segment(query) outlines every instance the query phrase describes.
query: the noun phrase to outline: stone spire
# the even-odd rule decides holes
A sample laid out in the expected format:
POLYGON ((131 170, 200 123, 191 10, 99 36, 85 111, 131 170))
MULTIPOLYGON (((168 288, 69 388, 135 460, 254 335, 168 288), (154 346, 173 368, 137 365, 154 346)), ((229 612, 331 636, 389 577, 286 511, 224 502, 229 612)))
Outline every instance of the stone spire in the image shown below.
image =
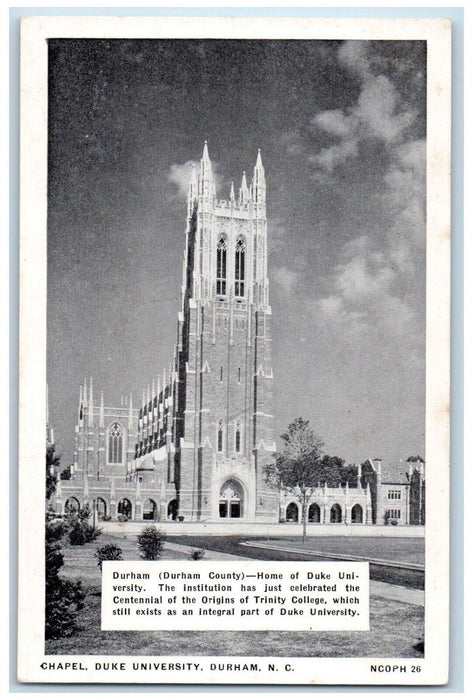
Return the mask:
POLYGON ((100 409, 99 418, 99 428, 104 428, 104 399, 103 390, 101 393, 100 409))
POLYGON ((234 201, 235 199, 234 184, 232 180, 231 184, 230 195, 230 201, 234 201))
POLYGON ((211 200, 215 193, 215 185, 212 171, 212 167, 208 151, 207 140, 205 143, 202 158, 200 162, 199 191, 199 195, 205 199, 211 200))
POLYGON ((266 192, 265 173, 262 161, 260 149, 258 149, 256 164, 254 168, 252 187, 252 195, 255 206, 264 214, 266 198, 266 192))
POLYGON ((87 391, 87 387, 86 378, 84 378, 83 398, 83 406, 86 407, 87 407, 88 403, 87 391))
POLYGON ((246 171, 243 171, 243 173, 241 185, 239 192, 239 199, 241 204, 246 202, 248 201, 249 193, 246 176, 246 171))

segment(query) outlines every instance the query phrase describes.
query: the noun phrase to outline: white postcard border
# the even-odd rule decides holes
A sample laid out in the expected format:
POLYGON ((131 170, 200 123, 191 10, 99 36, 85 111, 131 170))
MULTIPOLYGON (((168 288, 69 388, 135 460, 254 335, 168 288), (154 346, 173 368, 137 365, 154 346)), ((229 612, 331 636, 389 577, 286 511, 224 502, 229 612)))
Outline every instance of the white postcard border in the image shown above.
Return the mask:
MULTIPOLYGON (((395 19, 234 18, 155 17, 28 17, 22 24, 21 91, 20 297, 19 491, 19 583, 18 675, 20 681, 69 682, 156 682, 145 677, 121 678, 86 677, 88 681, 51 672, 44 677, 37 670, 43 660, 44 589, 32 582, 44 580, 44 535, 39 516, 44 509, 44 436, 46 396, 46 252, 47 116, 47 41, 48 37, 153 38, 165 37, 194 38, 424 39, 428 42, 427 211, 427 294, 426 461, 428 465, 426 528, 426 596, 425 625, 426 631, 425 670, 418 679, 409 678, 407 684, 442 684, 448 679, 448 655, 449 489, 449 336, 450 312, 450 21, 435 19, 395 19)), ((350 684, 380 683, 368 673, 370 659, 299 659, 298 683, 340 683, 341 676, 350 684)), ((212 678, 199 679, 181 674, 179 679, 160 677, 160 682, 213 682, 212 678)), ((218 682, 275 683, 264 676, 258 679, 235 680, 226 677, 218 682)), ((402 682, 391 677, 381 679, 384 684, 402 682)), ((295 683, 289 678, 278 683, 295 683)))

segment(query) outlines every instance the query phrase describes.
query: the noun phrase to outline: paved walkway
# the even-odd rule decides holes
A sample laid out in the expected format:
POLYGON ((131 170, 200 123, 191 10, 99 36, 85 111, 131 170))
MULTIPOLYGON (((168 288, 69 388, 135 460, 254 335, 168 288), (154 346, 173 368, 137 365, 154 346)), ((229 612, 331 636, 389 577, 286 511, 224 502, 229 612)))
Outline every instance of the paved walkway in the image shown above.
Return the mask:
MULTIPOLYGON (((205 553, 204 560, 213 561, 236 560, 255 560, 249 557, 240 556, 218 551, 204 549, 205 553)), ((164 550, 167 550, 180 553, 189 558, 193 550, 200 549, 200 548, 168 542, 166 542, 164 546, 164 550)))
MULTIPOLYGON (((265 523, 261 522, 253 523, 237 519, 222 519, 216 522, 187 522, 161 521, 154 523, 147 521, 129 521, 124 523, 113 521, 100 522, 100 528, 107 533, 124 534, 129 535, 138 534, 146 524, 154 524, 168 535, 215 536, 225 535, 246 537, 251 536, 276 537, 293 537, 302 535, 302 523, 265 523)), ((350 524, 325 524, 307 523, 307 536, 325 536, 400 538, 398 537, 424 538, 424 526, 399 526, 395 527, 380 525, 350 524)))

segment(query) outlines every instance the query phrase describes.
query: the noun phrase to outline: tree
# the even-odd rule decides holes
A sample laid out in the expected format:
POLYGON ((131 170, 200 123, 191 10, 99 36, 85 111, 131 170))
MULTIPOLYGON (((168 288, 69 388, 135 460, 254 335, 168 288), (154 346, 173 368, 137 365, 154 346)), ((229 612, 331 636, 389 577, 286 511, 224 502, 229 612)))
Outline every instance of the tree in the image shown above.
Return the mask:
POLYGON ((64 559, 61 548, 63 538, 66 532, 66 524, 62 521, 47 517, 45 536, 46 541, 45 554, 46 585, 45 596, 45 632, 46 640, 71 635, 76 629, 76 619, 78 612, 82 609, 85 595, 80 581, 75 582, 59 577, 59 571, 63 565, 64 559))
POLYGON ((306 538, 307 526, 307 509, 308 499, 321 480, 321 475, 325 474, 326 464, 321 466, 320 459, 324 443, 313 431, 309 426, 309 421, 298 417, 288 426, 288 430, 281 437, 283 443, 282 450, 275 454, 275 462, 266 466, 265 473, 268 481, 277 487, 285 487, 290 489, 301 505, 302 511, 303 535, 303 542, 306 538))
POLYGON ((343 479, 344 469, 344 460, 336 456, 325 455, 317 461, 318 481, 321 484, 325 484, 329 487, 338 487, 343 479))
POLYGON ((60 459, 55 452, 55 446, 51 444, 46 447, 46 500, 48 500, 55 491, 57 480, 56 469, 60 464, 60 459))

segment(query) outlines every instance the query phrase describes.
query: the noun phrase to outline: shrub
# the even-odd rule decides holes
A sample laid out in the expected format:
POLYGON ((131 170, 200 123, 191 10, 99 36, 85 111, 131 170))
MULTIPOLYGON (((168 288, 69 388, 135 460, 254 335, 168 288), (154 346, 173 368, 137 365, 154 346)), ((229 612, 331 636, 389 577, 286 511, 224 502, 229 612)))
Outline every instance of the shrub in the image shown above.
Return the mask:
POLYGON ((390 512, 391 511, 387 510, 384 512, 383 519, 384 525, 389 525, 390 517, 390 512))
POLYGON ((55 577, 54 579, 50 578, 46 584, 46 604, 45 627, 45 635, 46 639, 53 639, 72 635, 77 628, 76 623, 76 618, 77 614, 83 607, 83 602, 85 595, 83 590, 81 581, 75 582, 63 579, 59 577, 55 577))
POLYGON ((82 545, 86 543, 94 541, 101 533, 100 529, 91 525, 84 519, 76 515, 71 515, 68 520, 68 540, 71 545, 82 545))
POLYGON ((62 579, 58 574, 64 562, 61 546, 66 530, 66 525, 63 521, 49 519, 46 523, 46 540, 45 557, 46 579, 45 602, 45 635, 47 640, 71 635, 76 629, 75 621, 77 614, 82 608, 85 595, 80 581, 74 582, 62 579))
POLYGON ((199 549, 195 549, 191 551, 191 559, 195 560, 199 560, 205 557, 205 550, 199 549))
POLYGON ((141 557, 146 560, 155 560, 160 558, 165 540, 165 534, 154 525, 152 526, 148 526, 144 528, 138 537, 138 547, 141 553, 141 557))
POLYGON ((390 522, 392 526, 396 526, 398 525, 398 521, 396 519, 392 519, 390 522))
POLYGON ((97 564, 102 571, 102 561, 115 561, 122 560, 122 552, 121 548, 114 544, 107 544, 97 548, 95 555, 94 555, 97 560, 97 564))
POLYGON ((127 522, 128 519, 127 516, 123 515, 124 514, 119 514, 117 518, 118 521, 121 522, 127 522))

